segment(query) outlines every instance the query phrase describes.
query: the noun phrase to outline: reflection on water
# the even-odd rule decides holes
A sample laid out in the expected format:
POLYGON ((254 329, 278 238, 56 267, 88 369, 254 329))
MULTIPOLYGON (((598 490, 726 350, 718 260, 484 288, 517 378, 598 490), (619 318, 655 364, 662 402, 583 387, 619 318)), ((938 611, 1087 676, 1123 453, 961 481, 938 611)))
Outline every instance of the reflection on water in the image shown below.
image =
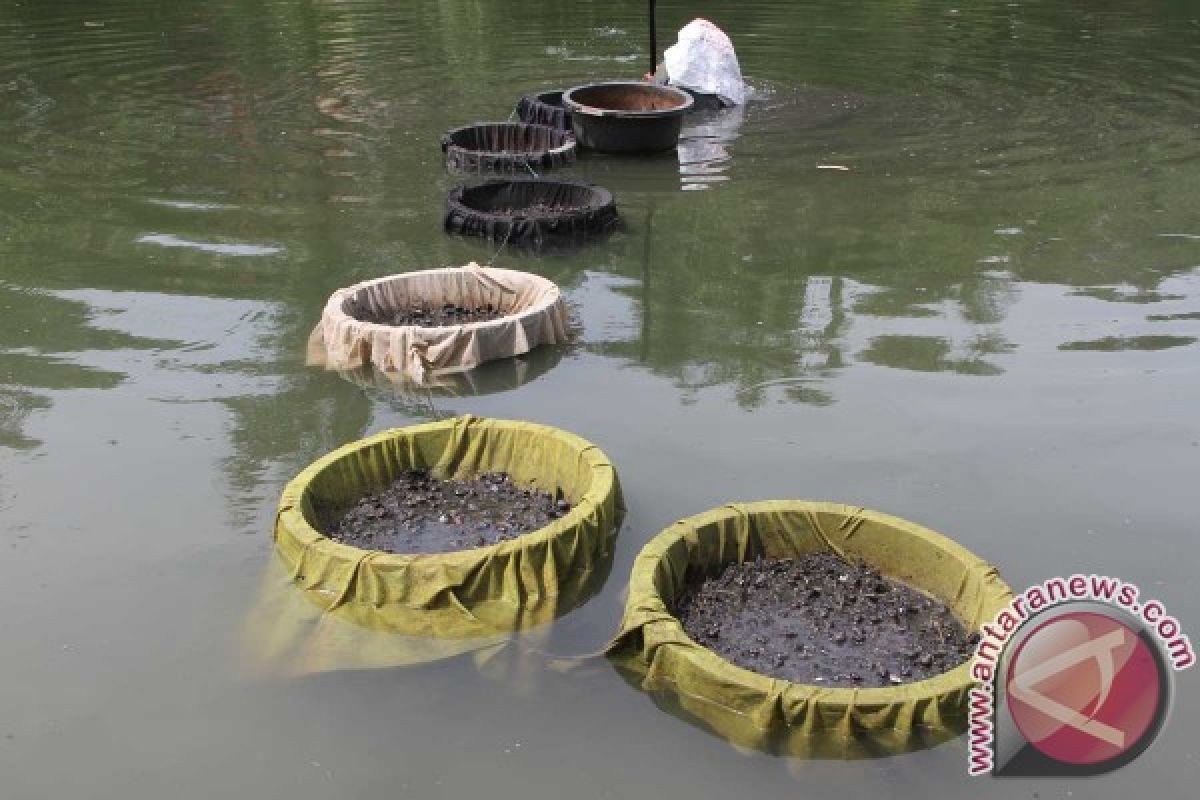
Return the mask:
POLYGON ((696 112, 688 116, 683 127, 677 151, 680 172, 684 189, 705 189, 707 184, 727 180, 726 169, 730 156, 727 146, 736 139, 744 118, 744 107, 736 106, 725 110, 696 112))
POLYGON ((386 373, 371 365, 357 369, 336 372, 341 378, 364 389, 370 398, 418 417, 429 415, 435 418, 445 416, 437 410, 439 399, 478 396, 516 390, 542 376, 555 366, 569 346, 543 346, 517 357, 486 362, 475 368, 464 372, 451 372, 434 376, 430 383, 416 384, 398 373, 386 373))
POLYGON ((1174 314, 1152 314, 1147 316, 1146 319, 1152 321, 1172 321, 1195 320, 1200 320, 1200 312, 1183 312, 1174 314))
POLYGON ((953 343, 945 337, 925 336, 882 335, 873 339, 867 349, 860 354, 861 359, 881 365, 926 372, 950 371, 970 375, 998 375, 1004 370, 985 360, 983 356, 1012 349, 1012 345, 984 336, 968 342, 961 353, 956 353, 953 343))
MULTIPOLYGON (((263 245, 228 243, 200 242, 187 240, 171 234, 144 234, 136 239, 137 243, 153 244, 165 247, 188 248, 216 254, 242 256, 273 255, 281 252, 283 248, 263 245)), ((215 204, 203 204, 211 208, 215 204)), ((182 207, 177 202, 173 207, 182 207)), ((195 203, 190 208, 196 208, 195 203)))
POLYGON ((1066 342, 1058 346, 1060 350, 1084 350, 1103 351, 1140 350, 1148 351, 1161 350, 1189 345, 1198 341, 1196 337, 1161 335, 1145 335, 1141 336, 1122 337, 1112 336, 1092 340, 1066 342))
POLYGON ((50 399, 25 390, 5 386, 0 388, 0 446, 18 449, 28 449, 36 447, 40 442, 25 435, 23 431, 27 416, 34 411, 44 410, 50 407, 50 399))
MULTIPOLYGON (((315 457, 367 432, 455 412, 533 419, 575 430, 601 445, 619 467, 630 507, 610 578, 597 597, 544 631, 556 653, 596 651, 619 618, 624 577, 639 546, 675 518, 737 498, 802 495, 863 503, 936 525, 998 565, 1014 585, 1087 567, 1152 584, 1184 620, 1200 618, 1188 571, 1196 558, 1190 507, 1200 460, 1195 407, 1200 329, 1198 14, 1194 2, 981 4, 748 0, 740 5, 659 3, 660 36, 702 13, 730 32, 755 95, 743 110, 689 117, 679 153, 636 159, 589 154, 561 173, 613 189, 624 228, 606 240, 564 254, 499 253, 502 265, 541 273, 562 286, 583 324, 579 344, 476 370, 428 404, 363 376, 353 381, 304 366, 304 344, 330 291, 374 276, 491 258, 494 246, 441 233, 447 176, 436 140, 444 130, 479 119, 506 119, 524 89, 640 76, 646 57, 644 3, 214 1, 203 5, 59 2, 0 7, 0 506, 0 576, 12 599, 0 693, 0 765, 7 795, 159 797, 163 791, 279 794, 282 774, 293 797, 405 790, 416 796, 560 796, 586 783, 628 796, 661 777, 662 763, 687 764, 660 793, 683 798, 756 789, 762 796, 795 796, 797 781, 778 761, 740 755, 657 708, 605 667, 560 676, 535 669, 529 685, 484 682, 470 660, 249 685, 235 673, 239 625, 256 598, 280 486, 315 457), (131 771, 127 743, 158 777, 131 771)), ((852 766, 797 761, 806 791, 934 798, 966 792, 958 743, 909 757, 852 766)), ((1142 759, 1090 788, 1098 797, 1179 796, 1198 730, 1195 694, 1181 690, 1168 733, 1142 759)), ((1042 783, 971 783, 982 798, 1056 791, 1042 783)))
POLYGON ((491 652, 505 646, 514 638, 507 633, 475 638, 433 639, 399 634, 381 635, 340 615, 327 613, 309 601, 277 559, 271 559, 263 572, 261 583, 239 635, 240 669, 259 678, 288 677, 343 670, 396 668, 438 661, 469 653, 491 652))
MULTIPOLYGON (((733 383, 736 401, 745 408, 760 406, 771 389, 783 389, 778 398, 821 405, 834 402, 836 394, 830 390, 839 373, 861 363, 921 372, 949 372, 976 377, 999 376, 1022 350, 1159 350, 1193 344, 1195 337, 1150 333, 1107 337, 1086 341, 1062 339, 1081 329, 1153 330, 1147 322, 1196 320, 1195 313, 1143 316, 1139 309, 1122 307, 1128 297, 1103 286, 1080 290, 1046 284, 1026 286, 1011 274, 992 272, 970 286, 952 287, 945 299, 935 300, 923 286, 915 290, 915 298, 928 301, 920 306, 900 299, 906 293, 836 277, 808 276, 795 288, 792 303, 751 304, 738 331, 704 324, 699 304, 680 303, 678 290, 657 292, 654 282, 611 283, 607 290, 637 300, 637 312, 645 319, 679 321, 680 316, 693 319, 687 347, 675 340, 659 344, 645 326, 628 328, 620 340, 594 344, 593 350, 632 357, 687 391, 733 383), (1054 297, 1055 320, 1051 329, 1028 326, 1028 318, 1047 302, 1047 293, 1054 297), (1090 301, 1103 298, 1104 307, 1090 301)), ((1165 283, 1187 291, 1163 294, 1158 301, 1176 303, 1195 297, 1200 277, 1200 269, 1165 283)), ((703 289, 731 299, 738 297, 732 276, 722 289, 719 277, 703 289)))
POLYGON ((1160 291, 1140 287, 1124 286, 1097 286, 1077 289, 1074 293, 1079 296, 1091 297, 1109 302, 1143 304, 1185 299, 1186 295, 1172 294, 1165 294, 1160 291))
MULTIPOLYGON (((729 180, 729 169, 732 156, 730 148, 737 138, 748 113, 756 123, 788 128, 793 136, 801 136, 805 130, 844 123, 867 104, 866 98, 858 95, 815 87, 786 87, 766 83, 750 87, 747 105, 720 110, 697 111, 685 118, 677 153, 683 190, 704 190, 711 184, 729 180)), ((848 170, 842 165, 815 165, 820 169, 848 170)))
MULTIPOLYGON (((437 613, 416 611, 407 619, 388 608, 388 614, 380 614, 378 609, 346 606, 332 612, 319 607, 308 592, 302 592, 279 558, 271 558, 262 571, 260 582, 238 633, 238 669, 258 679, 300 676, 333 671, 398 668, 433 663, 470 653, 481 670, 487 662, 504 664, 506 671, 534 672, 540 668, 546 656, 547 623, 589 598, 607 578, 611 560, 601 561, 599 571, 581 583, 565 582, 560 593, 550 601, 511 622, 513 632, 495 632, 495 625, 476 622, 478 631, 464 625, 461 613, 446 608, 437 613), (427 637, 413 635, 413 629, 437 628, 440 620, 447 628, 465 632, 455 636, 427 637)), ((511 608, 490 612, 503 619, 511 608)))

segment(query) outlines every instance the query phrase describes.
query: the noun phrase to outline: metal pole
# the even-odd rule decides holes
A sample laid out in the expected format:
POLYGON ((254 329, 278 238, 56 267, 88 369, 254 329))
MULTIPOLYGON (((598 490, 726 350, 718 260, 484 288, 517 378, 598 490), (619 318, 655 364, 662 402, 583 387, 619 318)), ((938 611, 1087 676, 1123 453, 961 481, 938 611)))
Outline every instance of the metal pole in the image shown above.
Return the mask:
POLYGON ((650 63, 649 74, 653 76, 657 67, 656 16, 656 0, 649 0, 649 32, 650 54, 650 63))

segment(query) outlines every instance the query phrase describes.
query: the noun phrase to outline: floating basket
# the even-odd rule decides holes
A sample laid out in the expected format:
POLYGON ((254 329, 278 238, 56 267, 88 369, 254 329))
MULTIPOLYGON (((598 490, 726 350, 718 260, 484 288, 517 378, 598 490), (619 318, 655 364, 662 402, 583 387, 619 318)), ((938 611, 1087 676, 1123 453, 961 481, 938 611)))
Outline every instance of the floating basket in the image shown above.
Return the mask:
POLYGON ((534 248, 557 244, 567 244, 607 233, 617 225, 618 217, 612 194, 608 190, 582 182, 535 179, 512 179, 456 188, 448 194, 445 228, 450 233, 482 236, 493 241, 534 248))
POLYGON ((889 577, 926 592, 947 605, 970 631, 990 620, 1011 598, 1011 592, 993 567, 940 534, 899 518, 847 505, 799 501, 771 501, 728 505, 675 523, 646 544, 635 561, 624 618, 610 655, 634 681, 668 707, 684 713, 739 745, 795 755, 831 757, 859 757, 901 752, 940 742, 962 732, 972 679, 968 662, 930 679, 884 688, 833 688, 793 683, 742 669, 691 639, 671 610, 692 578, 717 574, 724 565, 762 558, 793 559, 811 552, 830 551, 841 557, 863 561, 889 577))
POLYGON ((563 94, 563 104, 570 114, 574 133, 581 146, 609 153, 657 152, 676 148, 681 131, 683 117, 695 104, 690 94, 675 87, 629 81, 590 84, 573 88, 563 94))
POLYGON ((441 145, 446 157, 447 167, 453 171, 473 173, 485 172, 526 174, 530 171, 535 173, 573 163, 576 156, 576 143, 573 134, 559 128, 536 124, 514 123, 477 123, 448 131, 442 136, 441 145))
POLYGON ((521 355, 541 345, 562 343, 568 339, 567 310, 556 284, 537 275, 505 269, 479 267, 473 263, 466 266, 412 272, 371 280, 338 290, 331 295, 309 341, 308 363, 341 371, 358 369, 372 365, 384 372, 400 375, 423 386, 435 381, 440 374, 465 370, 487 361, 521 355), (498 319, 441 327, 397 326, 371 321, 392 312, 423 306, 438 307, 447 304, 471 307, 491 306, 504 314, 498 319))
POLYGON ((586 600, 609 565, 623 506, 617 475, 607 457, 594 445, 568 432, 537 424, 465 417, 392 430, 349 444, 317 460, 288 483, 281 498, 274 533, 276 547, 295 584, 317 605, 372 629, 415 635, 456 638, 513 630, 547 621, 586 600), (496 545, 439 554, 411 555, 368 551, 333 541, 323 533, 330 521, 364 495, 385 488, 405 470, 426 468, 438 479, 462 479, 488 472, 507 472, 515 482, 553 493, 560 489, 572 503, 571 511, 544 527, 496 545))
POLYGON ((562 101, 564 90, 558 89, 521 97, 516 106, 517 118, 526 123, 544 125, 568 131, 572 130, 570 115, 565 108, 562 101))

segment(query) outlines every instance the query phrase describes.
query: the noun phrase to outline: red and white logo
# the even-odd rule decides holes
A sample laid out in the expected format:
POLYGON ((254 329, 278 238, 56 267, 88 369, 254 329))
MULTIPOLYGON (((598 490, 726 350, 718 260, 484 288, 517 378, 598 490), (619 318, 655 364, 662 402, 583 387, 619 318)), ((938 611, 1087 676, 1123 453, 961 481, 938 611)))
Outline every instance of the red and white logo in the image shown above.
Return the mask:
POLYGON ((976 682, 968 696, 968 774, 1007 776, 1082 776, 1106 773, 1129 763, 1149 747, 1165 724, 1172 698, 1172 673, 1193 667, 1197 659, 1189 638, 1159 600, 1143 597, 1136 585, 1110 576, 1075 574, 1068 577, 1052 577, 1013 596, 982 629, 970 671, 976 682))
POLYGON ((1144 748, 1146 737, 1154 735, 1167 691, 1158 653, 1130 625, 1112 615, 1092 611, 1068 611, 1035 627, 1016 647, 1004 676, 1009 714, 1022 739, 1047 757, 1062 764, 1099 766, 1144 748))

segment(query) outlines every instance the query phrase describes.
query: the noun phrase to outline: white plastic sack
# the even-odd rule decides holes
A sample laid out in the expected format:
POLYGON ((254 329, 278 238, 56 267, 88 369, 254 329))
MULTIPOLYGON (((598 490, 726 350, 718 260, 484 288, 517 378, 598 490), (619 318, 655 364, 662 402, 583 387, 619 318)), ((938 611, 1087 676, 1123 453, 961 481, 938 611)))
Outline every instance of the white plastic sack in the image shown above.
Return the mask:
POLYGON ((717 95, 730 105, 743 105, 746 91, 734 47, 728 36, 718 27, 706 19, 697 18, 680 30, 677 43, 664 51, 664 62, 670 84, 704 93, 717 95))

